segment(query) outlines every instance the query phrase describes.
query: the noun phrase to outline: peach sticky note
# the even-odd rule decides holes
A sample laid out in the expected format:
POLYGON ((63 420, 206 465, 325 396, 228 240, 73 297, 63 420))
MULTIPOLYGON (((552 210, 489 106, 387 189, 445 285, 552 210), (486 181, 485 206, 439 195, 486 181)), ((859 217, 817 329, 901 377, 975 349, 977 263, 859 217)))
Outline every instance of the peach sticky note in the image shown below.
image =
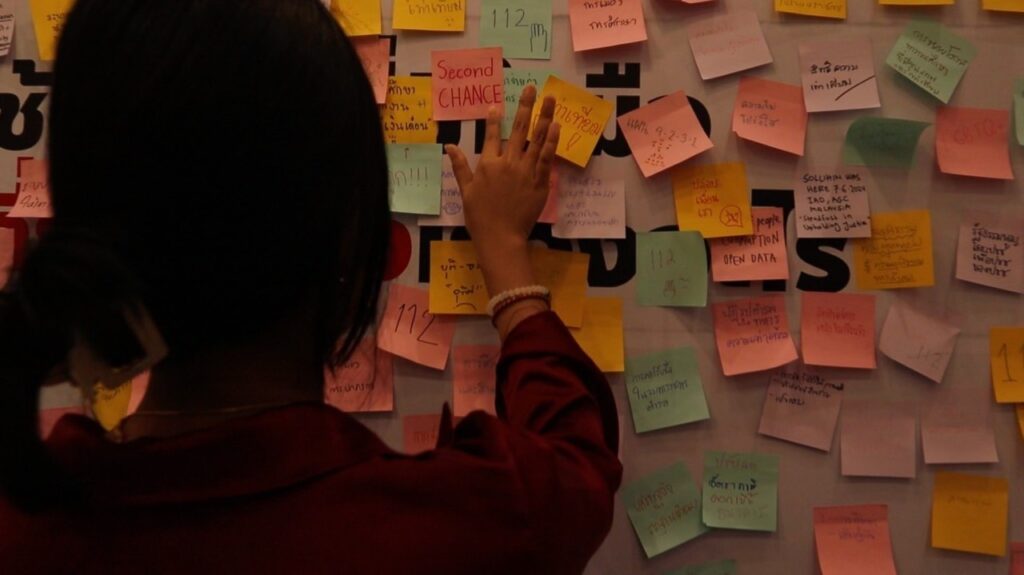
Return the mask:
POLYGON ((991 373, 996 403, 1024 403, 1024 327, 992 327, 990 331, 990 357, 991 373))
POLYGON ((807 369, 784 368, 770 378, 759 426, 758 433, 829 452, 831 448, 841 406, 844 384, 832 381, 807 369))
POLYGON ((540 248, 533 248, 530 252, 531 265, 536 282, 546 287, 551 291, 551 308, 568 327, 582 327, 585 313, 585 298, 590 260, 589 254, 540 248))
POLYGON ((847 11, 846 0, 832 0, 825 2, 818 0, 774 0, 774 6, 776 12, 835 19, 845 19, 847 11))
POLYGON ((490 298, 485 285, 483 272, 479 263, 473 243, 469 241, 435 241, 430 243, 430 281, 429 286, 430 302, 429 309, 432 314, 485 315, 487 304, 490 298))
POLYGON ((987 406, 979 405, 974 394, 958 394, 944 400, 931 403, 922 418, 921 427, 922 450, 926 464, 949 464, 994 463, 999 462, 994 432, 989 419, 987 406))
POLYGON ((557 238, 579 238, 622 239, 626 238, 625 219, 626 202, 624 181, 607 179, 576 170, 565 170, 560 176, 557 204, 558 218, 552 229, 552 235, 557 238))
POLYGON ((701 126, 684 92, 679 90, 618 118, 618 123, 629 145, 634 158, 645 177, 650 177, 676 165, 702 152, 712 148, 713 144, 701 126))
POLYGON ((473 411, 480 410, 495 415, 496 366, 500 355, 500 347, 491 345, 466 345, 453 348, 454 375, 453 390, 453 411, 455 416, 464 416, 473 411))
POLYGON ((876 213, 872 217, 870 238, 854 240, 854 264, 857 288, 863 291, 882 289, 925 287, 934 285, 934 266, 930 212, 926 210, 876 213))
POLYGON ((799 45, 801 76, 804 100, 808 112, 820 112, 874 108, 881 106, 874 66, 872 46, 867 38, 824 41, 804 42, 799 45))
POLYGON ((698 231, 706 238, 729 236, 743 236, 753 234, 752 212, 745 168, 742 163, 725 163, 685 166, 680 166, 673 171, 673 187, 678 226, 681 231, 693 230, 698 231))
POLYGON ((570 332, 581 347, 602 371, 608 373, 623 373, 625 364, 624 353, 622 300, 615 298, 586 298, 583 324, 581 328, 571 328, 570 332))
POLYGON ((1024 234, 1024 218, 1004 213, 997 214, 977 211, 965 211, 961 222, 958 241, 956 271, 956 277, 962 280, 1016 293, 1024 293, 1024 243, 1021 238, 1024 234))
POLYGON ((556 100, 555 120, 561 127, 560 138, 556 154, 560 157, 582 167, 587 165, 596 146, 613 111, 613 104, 592 94, 586 90, 564 81, 553 75, 548 78, 534 108, 530 126, 535 126, 540 113, 540 107, 545 98, 552 97, 556 100))
POLYGON ((852 237, 871 237, 869 194, 874 185, 870 172, 864 168, 856 166, 848 166, 843 168, 827 169, 808 168, 799 172, 794 192, 797 238, 852 237))
POLYGON ((577 52, 619 45, 647 41, 647 33, 641 0, 617 0, 613 2, 586 0, 569 0, 569 15, 572 34, 573 49, 577 52))
POLYGON ((432 51, 432 99, 435 120, 465 120, 486 118, 490 108, 497 108, 500 114, 504 114, 504 78, 501 47, 456 50, 432 51))
POLYGON ((935 477, 932 505, 931 547, 1004 557, 1006 552, 1009 492, 1007 480, 1003 478, 945 472, 938 472, 935 477))
POLYGON ((803 359, 809 365, 872 369, 876 369, 875 340, 875 295, 850 294, 802 291, 801 296, 802 305, 801 318, 801 336, 803 359))
POLYGON ((0 227, 0 289, 7 284, 15 259, 15 230, 10 228, 0 227))
POLYGON ((12 218, 52 218, 52 211, 49 188, 48 161, 40 159, 26 159, 19 162, 20 175, 18 186, 18 196, 16 202, 7 215, 12 218))
POLYGON ((726 376, 766 370, 787 364, 797 359, 797 351, 790 336, 784 298, 780 296, 765 296, 717 303, 713 304, 713 310, 715 337, 723 372, 726 376))
POLYGON ((841 469, 844 476, 912 478, 916 476, 916 419, 901 405, 884 404, 872 401, 847 401, 843 407, 841 439, 841 469))
POLYGON ((1010 113, 1006 110, 999 110, 941 106, 936 116, 936 155, 940 170, 948 174, 1006 180, 1014 179, 1010 161, 1009 148, 1010 113))
POLYGON ((815 507, 813 511, 814 531, 818 560, 822 575, 897 575, 893 558, 887 505, 852 505, 854 506, 815 507))
POLYGON ((423 77, 397 76, 389 78, 386 102, 382 111, 382 117, 385 139, 388 143, 410 144, 415 143, 433 143, 437 141, 438 127, 434 120, 431 90, 431 77, 423 77))
POLYGON ((378 347, 393 354, 423 365, 440 370, 445 369, 455 329, 455 323, 453 318, 431 314, 429 310, 429 292, 425 290, 392 283, 388 291, 386 307, 378 329, 378 347))
POLYGON ((702 79, 707 80, 771 63, 773 60, 758 20, 757 14, 752 10, 742 10, 703 20, 689 27, 688 32, 690 45, 702 79))
POLYGON ((941 382, 953 352, 960 329, 948 322, 909 305, 898 299, 891 306, 883 326, 879 342, 879 350, 891 359, 923 375, 936 383, 941 382))
POLYGON ((351 37, 378 35, 382 33, 382 23, 381 0, 332 0, 329 2, 331 12, 342 27, 346 34, 351 37))
POLYGON ((394 30, 415 30, 441 32, 463 32, 465 28, 466 8, 466 0, 394 0, 392 26, 394 30))
POLYGON ((377 104, 385 104, 387 96, 390 60, 390 42, 388 38, 360 37, 351 39, 374 91, 377 104))
POLYGON ((368 337, 363 340, 346 361, 332 370, 328 368, 324 372, 325 385, 324 390, 326 403, 348 412, 388 412, 394 409, 394 393, 392 356, 377 347, 372 337, 368 337))
POLYGON ((732 130, 741 138, 800 156, 804 155, 804 146, 807 123, 807 112, 804 106, 802 89, 798 86, 752 77, 742 77, 740 81, 732 119, 732 130))
POLYGON ((403 433, 403 451, 409 454, 415 454, 436 449, 441 420, 441 414, 423 414, 421 415, 410 415, 402 417, 403 433))
POLYGON ((30 0, 30 8, 36 36, 40 60, 51 61, 55 59, 58 38, 64 25, 67 14, 74 4, 74 0, 30 0))
POLYGON ((758 280, 781 280, 789 278, 788 260, 782 207, 752 207, 752 216, 754 227, 754 235, 717 238, 709 240, 713 277, 714 281, 719 282, 758 280))

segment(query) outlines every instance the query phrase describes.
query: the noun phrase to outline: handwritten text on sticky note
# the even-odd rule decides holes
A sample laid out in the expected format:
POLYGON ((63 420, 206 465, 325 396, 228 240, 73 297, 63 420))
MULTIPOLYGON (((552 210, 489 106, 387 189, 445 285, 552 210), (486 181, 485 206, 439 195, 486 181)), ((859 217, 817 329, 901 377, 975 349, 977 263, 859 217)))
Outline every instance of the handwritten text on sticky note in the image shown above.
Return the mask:
POLYGON ((496 369, 500 353, 500 347, 492 345, 466 345, 453 348, 454 377, 453 386, 453 415, 461 417, 477 410, 495 414, 495 399, 496 369))
POLYGON ((740 81, 732 118, 732 129, 740 138, 800 156, 804 153, 807 122, 807 112, 805 108, 802 90, 797 86, 754 77, 743 77, 740 81))
POLYGON ((386 141, 390 143, 436 143, 439 128, 433 118, 433 110, 430 77, 413 77, 403 76, 389 78, 386 102, 382 111, 382 122, 386 141))
POLYGON ((664 306, 703 307, 707 305, 708 282, 707 259, 704 240, 699 233, 691 231, 683 232, 664 231, 637 234, 637 303, 642 306, 664 306))
POLYGON ((874 575, 896 575, 888 518, 888 507, 884 505, 855 505, 853 506, 815 507, 813 511, 814 531, 818 560, 822 575, 849 575, 870 573, 874 575))
POLYGON ((845 19, 847 11, 846 0, 775 0, 774 5, 776 12, 787 13, 825 18, 841 19, 845 19))
POLYGON ((480 40, 481 46, 500 45, 506 58, 529 59, 550 59, 552 40, 552 0, 482 0, 480 23, 481 23, 480 40))
POLYGON ((713 144, 704 131, 684 92, 677 91, 618 118, 619 125, 629 145, 634 158, 645 177, 650 177, 661 172, 713 147, 713 144))
POLYGON ((429 294, 427 290, 413 288, 394 283, 389 286, 386 306, 378 328, 378 347, 393 354, 417 363, 440 370, 445 369, 455 328, 455 319, 445 316, 437 316, 429 312, 429 294))
POLYGON ((679 230, 696 230, 706 238, 749 235, 753 233, 750 198, 744 164, 739 163, 681 166, 673 171, 673 185, 679 230))
POLYGON ((366 338, 358 346, 347 360, 333 369, 327 368, 324 374, 325 402, 347 412, 385 412, 393 410, 394 398, 392 356, 383 350, 378 349, 373 338, 366 338))
POLYGON ((628 358, 626 362, 625 380, 636 432, 640 433, 708 419, 710 417, 697 363, 697 356, 692 348, 680 348, 642 356, 628 358))
POLYGON ((394 0, 392 27, 396 30, 416 30, 440 32, 463 32, 465 27, 466 7, 466 0, 394 0))
POLYGON ((1004 557, 1006 550, 1009 495, 1009 485, 1005 478, 945 472, 940 472, 935 475, 932 504, 931 547, 1004 557))
POLYGON ((841 404, 844 384, 832 381, 810 370, 784 368, 770 378, 759 426, 758 433, 818 449, 826 452, 830 451, 841 404))
POLYGON ((569 0, 569 13, 572 36, 573 49, 577 52, 612 46, 647 41, 647 33, 641 0, 617 0, 613 1, 591 0, 569 0))
POLYGON ((955 347, 957 337, 960 332, 959 328, 944 320, 897 300, 891 306, 883 326, 879 342, 879 350, 891 359, 923 375, 936 383, 941 382, 955 347))
POLYGON ((976 52, 974 47, 966 40, 956 35, 937 22, 926 20, 914 20, 908 24, 887 57, 886 64, 915 84, 944 103, 948 102, 976 52))
POLYGON ((990 355, 991 375, 993 383, 996 402, 1001 403, 1024 403, 1024 327, 992 327, 990 331, 990 355))
POLYGON ((929 123, 898 119, 870 117, 862 117, 855 120, 847 130, 843 151, 843 162, 849 165, 908 168, 913 164, 916 148, 920 135, 929 123))
POLYGON ((625 185, 623 180, 610 180, 580 172, 568 173, 564 172, 560 174, 558 196, 558 219, 552 228, 552 235, 557 238, 597 238, 622 239, 626 237, 625 222, 625 185))
POLYGON ((938 109, 936 120, 936 154, 939 167, 942 172, 949 174, 1007 180, 1014 178, 1010 160, 1008 139, 1010 119, 1009 111, 999 110, 943 106, 938 109))
POLYGON ((857 238, 870 237, 871 227, 869 192, 874 183, 868 170, 856 167, 831 169, 807 169, 798 173, 794 193, 797 237, 802 238, 850 237, 857 238))
POLYGON ((703 20, 691 26, 688 31, 690 45, 702 79, 707 80, 771 63, 773 60, 764 36, 756 13, 752 10, 743 10, 703 20))
POLYGON ((784 299, 780 296, 767 296, 712 304, 713 309, 715 336, 723 371, 726 376, 765 370, 781 366, 797 359, 797 353, 789 331, 784 299))
POLYGON ((465 120, 486 118, 490 108, 495 108, 504 113, 504 74, 502 66, 502 51, 499 47, 473 49, 432 51, 432 93, 434 120, 465 120))
POLYGON ((701 521, 701 499, 696 485, 684 463, 677 463, 627 485, 622 490, 620 497, 626 506, 628 516, 648 558, 653 557, 701 535, 708 531, 701 521))
POLYGON ((707 451, 704 456, 703 491, 703 522, 710 527, 739 529, 774 532, 777 528, 779 465, 779 459, 776 455, 751 453, 734 453, 707 451))
POLYGON ((870 238, 856 240, 854 247, 854 263, 857 286, 860 290, 924 287, 934 285, 934 266, 930 212, 926 210, 880 213, 874 214, 872 220, 872 233, 870 238))
POLYGON ((783 209, 775 207, 754 207, 751 212, 754 225, 754 234, 749 236, 737 236, 709 239, 714 281, 718 282, 758 280, 777 280, 789 278, 787 249, 784 231, 783 209))
POLYGON ((583 89, 566 82, 554 76, 550 76, 544 86, 533 112, 530 126, 535 126, 540 112, 540 107, 545 98, 550 97, 555 98, 556 106, 554 120, 561 125, 560 137, 556 153, 560 157, 582 167, 587 165, 596 146, 613 111, 613 104, 598 97, 583 89))
POLYGON ((810 365, 871 369, 876 368, 875 342, 875 296, 868 294, 853 294, 803 291, 801 295, 802 306, 801 319, 801 338, 804 363, 810 365))
POLYGON ((877 108, 881 106, 875 74, 871 42, 865 38, 854 40, 806 42, 799 45, 802 86, 807 112, 817 112, 877 108))
POLYGON ((958 279, 1017 293, 1024 293, 1024 227, 1024 218, 1006 214, 997 214, 975 211, 966 211, 961 222, 958 241, 956 275, 958 279))

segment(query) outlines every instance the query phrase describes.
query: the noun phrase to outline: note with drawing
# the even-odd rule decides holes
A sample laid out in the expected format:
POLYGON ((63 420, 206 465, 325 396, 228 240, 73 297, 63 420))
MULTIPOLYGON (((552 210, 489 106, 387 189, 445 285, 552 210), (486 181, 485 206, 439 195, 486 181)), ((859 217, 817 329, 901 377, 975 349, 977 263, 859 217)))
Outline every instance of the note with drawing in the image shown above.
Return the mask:
POLYGON ((552 0, 483 0, 481 6, 480 26, 480 47, 500 45, 506 58, 549 60, 551 56, 552 36, 552 0))
POLYGON ((580 167, 586 167, 613 111, 614 107, 612 103, 596 96, 584 89, 564 81, 553 75, 548 78, 539 96, 531 120, 531 127, 535 126, 540 113, 540 107, 545 98, 552 97, 556 102, 554 120, 561 125, 560 137, 556 153, 560 157, 567 160, 580 167))
POLYGON ((429 309, 432 314, 467 315, 485 315, 487 304, 490 298, 486 288, 484 276, 472 241, 435 241, 430 243, 430 258, 429 309))
POLYGON ((705 239, 727 236, 745 236, 753 234, 753 226, 750 196, 744 163, 724 163, 719 164, 684 165, 674 169, 672 178, 678 226, 681 231, 694 230, 700 232, 705 239))
POLYGON ((713 147, 713 144, 704 131, 685 93, 680 90, 619 117, 618 124, 629 145, 633 157, 645 177, 651 177, 713 147))
POLYGON ((698 232, 689 231, 685 232, 665 231, 661 232, 642 232, 637 235, 637 266, 636 285, 637 303, 643 306, 706 307, 708 290, 708 264, 704 240, 698 232))
POLYGON ((710 247, 713 278, 715 282, 777 280, 789 279, 788 253, 784 230, 783 209, 776 207, 752 207, 752 218, 754 225, 754 234, 749 236, 734 236, 710 239, 708 243, 710 247))

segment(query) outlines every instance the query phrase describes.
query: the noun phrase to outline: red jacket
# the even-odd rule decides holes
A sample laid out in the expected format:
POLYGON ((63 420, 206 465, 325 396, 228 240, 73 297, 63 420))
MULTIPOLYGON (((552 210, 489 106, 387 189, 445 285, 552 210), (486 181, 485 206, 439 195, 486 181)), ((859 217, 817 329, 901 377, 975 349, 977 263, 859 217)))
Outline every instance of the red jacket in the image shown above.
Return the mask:
POLYGON ((0 574, 232 573, 514 575, 580 573, 611 527, 614 493, 620 484, 616 409, 607 381, 552 312, 525 319, 506 340, 498 367, 497 418, 475 411, 452 430, 444 417, 437 450, 413 456, 396 453, 353 417, 320 403, 289 406, 179 437, 114 444, 106 440, 100 426, 81 416, 64 416, 47 442, 53 453, 74 475, 84 480, 93 498, 85 511, 24 516, 0 500, 0 574))

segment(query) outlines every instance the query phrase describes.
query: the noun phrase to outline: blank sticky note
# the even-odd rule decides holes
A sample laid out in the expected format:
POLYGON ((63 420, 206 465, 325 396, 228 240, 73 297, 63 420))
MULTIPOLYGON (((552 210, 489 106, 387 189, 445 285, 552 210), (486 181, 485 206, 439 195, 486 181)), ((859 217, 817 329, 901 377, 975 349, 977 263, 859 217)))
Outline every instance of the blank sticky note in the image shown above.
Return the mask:
POLYGON ((431 52, 432 72, 432 95, 434 119, 438 121, 483 119, 487 117, 489 109, 496 108, 500 113, 504 114, 504 83, 503 58, 501 48, 480 48, 455 50, 435 50, 431 52))
POLYGON ((776 295, 713 303, 715 337, 723 372, 727 376, 766 370, 787 364, 797 359, 797 352, 790 335, 784 297, 776 295))
POLYGON ((1024 403, 1024 327, 992 327, 990 331, 990 354, 991 374, 994 390, 995 399, 997 403, 1024 403))
POLYGON ((886 64, 925 91, 944 103, 948 103, 970 62, 974 58, 976 51, 971 43, 952 32, 941 24, 932 20, 918 19, 909 23, 886 58, 886 64))
POLYGON ((824 18, 837 19, 845 19, 847 11, 846 0, 834 0, 827 2, 822 2, 819 0, 774 0, 774 7, 776 12, 785 13, 824 18))
POLYGON ((700 232, 704 238, 731 236, 745 236, 753 234, 750 197, 744 163, 723 163, 719 164, 684 165, 673 170, 673 187, 678 226, 681 231, 694 230, 700 232))
POLYGON ((775 532, 777 528, 779 467, 779 459, 776 455, 753 453, 734 453, 707 451, 704 456, 704 469, 702 483, 703 523, 709 527, 775 532))
POLYGON ((483 0, 481 5, 480 20, 480 46, 500 46, 506 58, 521 59, 550 59, 552 40, 552 0, 483 0))
POLYGON ((1010 113, 1006 110, 940 106, 936 116, 936 155, 940 170, 948 174, 1006 180, 1014 179, 1009 153, 1010 113))
POLYGON ((358 346, 347 360, 333 369, 325 368, 324 379, 324 387, 325 401, 343 411, 355 413, 366 412, 386 412, 394 410, 394 395, 392 355, 378 348, 373 338, 365 338, 358 346))
POLYGON ((583 325, 579 328, 570 328, 570 332, 580 346, 604 373, 621 373, 625 369, 623 330, 622 300, 615 298, 586 298, 583 325))
POLYGON ((914 416, 908 413, 903 405, 892 405, 869 401, 847 401, 843 408, 841 438, 841 469, 844 476, 912 478, 916 477, 916 421, 914 416))
POLYGON ((802 291, 801 336, 803 360, 809 365, 870 369, 876 369, 875 338, 875 308, 876 296, 865 294, 831 293, 802 291))
POLYGON ((392 26, 394 30, 415 30, 441 32, 461 32, 465 30, 466 0, 394 0, 392 26))
POLYGON ((818 560, 822 575, 897 575, 893 558, 887 505, 851 505, 830 507, 814 507, 813 512, 814 531, 818 560))
POLYGON ((891 306, 883 326, 879 342, 879 350, 891 359, 923 375, 936 383, 941 382, 955 347, 960 330, 954 325, 943 319, 925 311, 911 306, 900 300, 895 300, 891 306))
POLYGON ((430 279, 429 286, 430 300, 429 309, 432 314, 485 315, 490 296, 487 291, 482 270, 472 241, 435 241, 430 243, 430 279))
POLYGON ((690 26, 688 32, 690 46, 702 79, 707 80, 771 63, 773 59, 759 23, 757 13, 752 10, 740 10, 730 13, 702 20, 690 26))
POLYGON ((461 417, 478 410, 495 415, 496 369, 501 351, 497 345, 466 345, 453 347, 453 414, 461 417))
POLYGON ((785 368, 770 378, 759 426, 758 433, 828 452, 831 448, 840 410, 844 385, 809 370, 785 368))
POLYGON ((708 419, 710 416, 701 380, 696 354, 692 348, 684 347, 626 359, 625 380, 636 432, 641 433, 708 419))
POLYGON ((647 37, 646 25, 641 0, 617 0, 613 2, 607 2, 587 0, 568 0, 573 49, 577 52, 607 47, 646 41, 647 37))
POLYGON ((613 111, 614 107, 612 103, 596 96, 584 89, 564 81, 555 76, 550 76, 537 100, 531 120, 531 127, 535 126, 539 116, 542 103, 548 97, 555 98, 556 106, 554 121, 560 123, 561 129, 556 155, 580 167, 586 167, 613 111))
POLYGON ((637 259, 636 290, 638 304, 642 306, 706 307, 708 290, 708 263, 704 240, 698 232, 691 231, 681 232, 638 232, 636 241, 637 259))
POLYGON ((427 290, 409 287, 392 282, 388 290, 385 310, 378 327, 378 347, 393 354, 423 365, 439 370, 445 370, 455 328, 455 321, 452 317, 434 315, 429 312, 429 294, 427 290))
POLYGON ((740 81, 732 118, 732 130, 738 137, 799 156, 803 156, 806 136, 807 116, 802 89, 797 86, 754 77, 742 77, 740 81))
POLYGON ((945 472, 940 472, 935 475, 932 505, 931 538, 932 547, 1004 557, 1006 552, 1008 513, 1008 481, 1003 478, 945 472))
POLYGON ((651 177, 713 147, 713 144, 704 131, 684 92, 680 90, 666 96, 619 117, 618 124, 629 145, 633 157, 645 177, 651 177))
POLYGON ((701 499, 698 489, 684 463, 676 463, 626 485, 619 496, 626 507, 628 516, 648 559, 693 539, 709 531, 701 522, 701 499))
POLYGON ((30 0, 30 8, 36 36, 40 60, 51 61, 55 59, 58 38, 63 27, 68 13, 74 4, 74 0, 30 0))
POLYGON ((968 210, 963 212, 959 233, 957 248, 956 275, 958 279, 1015 293, 1024 293, 1024 218, 1007 213, 997 213, 968 210))
POLYGON ((535 247, 530 250, 531 267, 537 283, 546 287, 551 291, 551 308, 568 327, 583 327, 590 260, 590 254, 567 251, 546 249, 535 247))
POLYGON ((906 169, 913 165, 917 144, 921 134, 930 124, 923 122, 890 118, 862 117, 853 121, 846 133, 843 151, 843 163, 850 165, 870 166, 906 169))
POLYGON ((808 112, 821 112, 877 108, 881 106, 873 60, 873 52, 870 40, 866 38, 804 42, 799 45, 801 76, 804 99, 808 112))
POLYGON ((934 265, 930 210, 878 213, 872 215, 871 238, 854 240, 854 272, 857 288, 862 291, 882 289, 925 287, 934 285, 934 265))
POLYGON ((395 76, 389 79, 386 103, 382 110, 382 122, 385 138, 388 143, 423 143, 432 144, 437 142, 438 126, 434 120, 430 77, 395 76))
POLYGON ((355 37, 377 35, 382 34, 381 0, 330 0, 330 10, 349 37, 355 37))
POLYGON ((970 397, 956 397, 943 401, 933 402, 928 408, 921 421, 921 438, 925 464, 948 464, 995 463, 999 461, 994 434, 986 406, 980 405, 970 397))
POLYGON ((754 234, 750 236, 737 236, 709 239, 713 277, 715 282, 775 280, 784 280, 789 278, 788 258, 782 207, 752 207, 752 218, 754 225, 754 234))

